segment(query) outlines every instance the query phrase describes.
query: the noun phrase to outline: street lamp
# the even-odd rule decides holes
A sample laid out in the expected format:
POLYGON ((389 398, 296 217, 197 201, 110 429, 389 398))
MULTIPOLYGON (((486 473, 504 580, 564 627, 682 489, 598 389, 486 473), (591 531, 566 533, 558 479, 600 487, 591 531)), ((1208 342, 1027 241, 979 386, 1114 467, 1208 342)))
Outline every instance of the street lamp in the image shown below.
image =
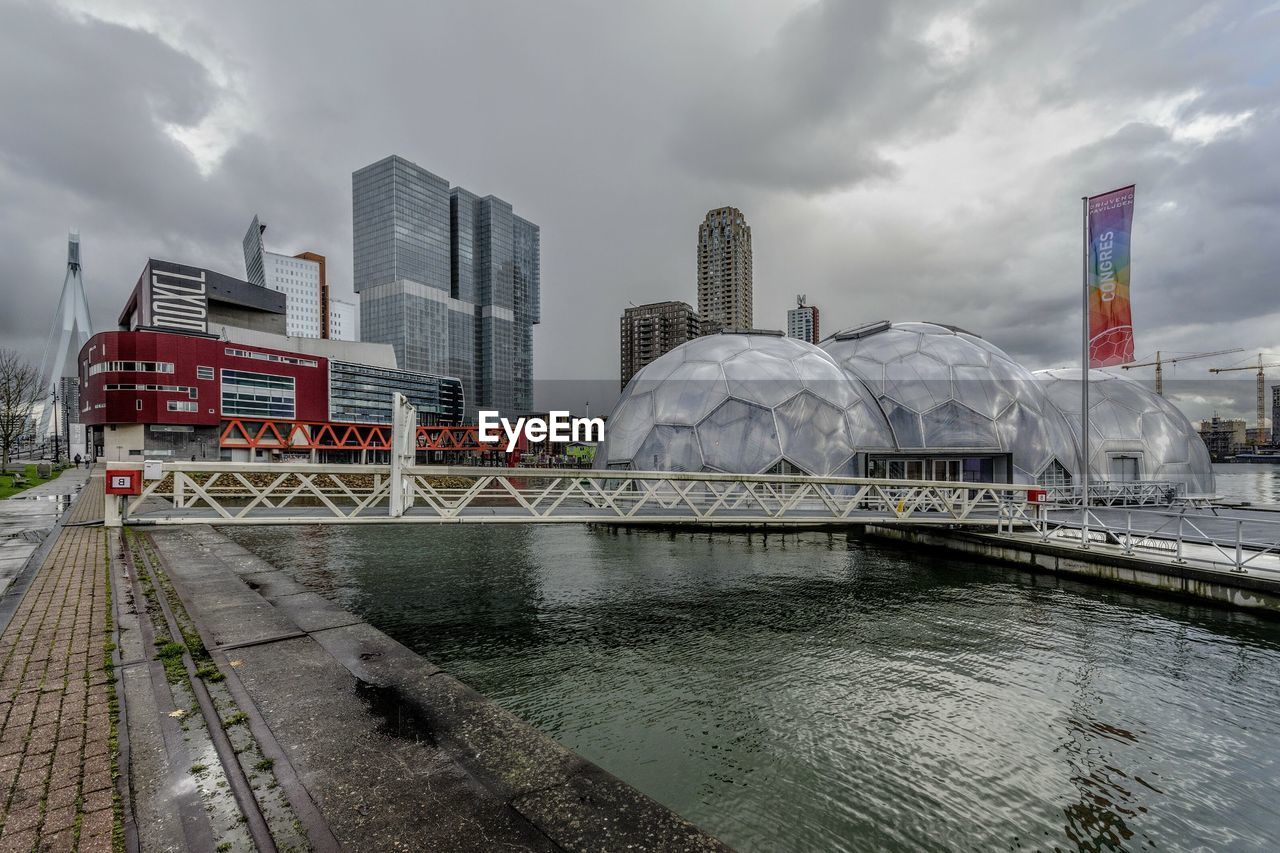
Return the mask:
POLYGON ((60 464, 60 443, 61 433, 58 416, 58 395, 55 387, 52 397, 53 414, 54 424, 54 434, 53 439, 54 443, 53 462, 55 466, 60 464))

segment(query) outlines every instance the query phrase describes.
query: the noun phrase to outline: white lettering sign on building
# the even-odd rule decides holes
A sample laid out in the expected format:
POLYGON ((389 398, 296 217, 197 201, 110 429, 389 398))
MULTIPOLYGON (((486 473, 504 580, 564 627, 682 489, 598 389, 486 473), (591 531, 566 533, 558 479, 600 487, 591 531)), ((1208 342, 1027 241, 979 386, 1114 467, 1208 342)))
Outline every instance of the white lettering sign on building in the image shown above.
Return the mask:
POLYGON ((150 325, 190 332, 208 333, 208 297, 204 270, 197 275, 184 275, 179 273, 152 271, 149 297, 149 307, 150 325))

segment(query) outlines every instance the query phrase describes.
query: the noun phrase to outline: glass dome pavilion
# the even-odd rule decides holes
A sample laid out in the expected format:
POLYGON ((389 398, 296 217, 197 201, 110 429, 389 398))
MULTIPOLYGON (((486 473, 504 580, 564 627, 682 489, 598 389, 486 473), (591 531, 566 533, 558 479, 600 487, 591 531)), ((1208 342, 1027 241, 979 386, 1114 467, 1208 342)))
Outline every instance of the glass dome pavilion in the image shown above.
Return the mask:
MULTIPOLYGON (((772 332, 723 332, 690 340, 647 365, 629 382, 607 422, 606 438, 595 455, 596 468, 860 476, 897 479, 1032 483, 1053 487, 1075 484, 1079 475, 1079 370, 1051 370, 1033 374, 993 344, 962 329, 925 322, 880 322, 835 333, 819 347, 772 332)), ((1184 483, 1190 495, 1213 494, 1213 474, 1206 449, 1192 425, 1175 406, 1132 380, 1100 371, 1091 371, 1090 477, 1095 481, 1152 480, 1184 483)))
POLYGON ((824 340, 820 346, 873 393, 892 428, 898 453, 882 459, 875 458, 868 472, 873 477, 1027 483, 1058 486, 1071 484, 1079 472, 1079 455, 1073 434, 1060 412, 1049 401, 1030 372, 997 347, 978 336, 958 328, 925 322, 892 323, 885 321, 838 332, 824 340))
POLYGON ((873 397, 862 385, 848 377, 830 356, 807 342, 767 332, 724 332, 687 341, 644 367, 630 380, 607 422, 606 439, 594 457, 596 468, 753 473, 804 473, 812 475, 859 476, 865 469, 865 455, 870 451, 884 452, 893 449, 892 433, 873 397))
MULTIPOLYGON (((1089 463, 1090 477, 1103 481, 1127 481, 1142 480, 1184 483, 1190 496, 1212 496, 1215 492, 1214 472, 1207 449, 1195 428, 1181 411, 1166 399, 1134 380, 1101 370, 1091 370, 1089 374, 1090 420, 1089 463)), ((1076 437, 1080 433, 1081 371, 1077 368, 1038 371, 1033 375, 1040 381, 1052 403, 1062 412, 1076 437)))

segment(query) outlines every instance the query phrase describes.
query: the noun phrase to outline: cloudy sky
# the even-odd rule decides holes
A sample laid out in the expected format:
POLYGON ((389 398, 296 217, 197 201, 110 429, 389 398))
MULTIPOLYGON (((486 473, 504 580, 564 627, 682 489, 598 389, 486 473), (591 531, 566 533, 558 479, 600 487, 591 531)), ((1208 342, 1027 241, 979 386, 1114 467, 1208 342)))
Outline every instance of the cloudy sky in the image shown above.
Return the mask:
MULTIPOLYGON (((712 206, 740 206, 754 230, 756 326, 780 328, 797 292, 820 306, 825 331, 880 318, 940 320, 977 331, 1035 369, 1078 360, 1080 196, 1136 182, 1133 295, 1139 354, 1239 347, 1280 350, 1280 3, 1132 2, 798 2, 791 0, 488 3, 156 2, 0 0, 0 341, 39 356, 58 297, 68 228, 80 228, 94 320, 109 328, 148 255, 243 274, 240 240, 253 213, 263 216, 271 248, 325 253, 337 291, 351 292, 351 171, 396 152, 474 192, 499 195, 542 228, 543 323, 536 332, 536 374, 544 380, 617 376, 617 318, 629 300, 694 299, 696 225, 712 206)), ((1182 401, 1190 414, 1252 412, 1252 376, 1186 393, 1182 401)), ((1170 370, 1170 378, 1201 378, 1203 360, 1170 370)))

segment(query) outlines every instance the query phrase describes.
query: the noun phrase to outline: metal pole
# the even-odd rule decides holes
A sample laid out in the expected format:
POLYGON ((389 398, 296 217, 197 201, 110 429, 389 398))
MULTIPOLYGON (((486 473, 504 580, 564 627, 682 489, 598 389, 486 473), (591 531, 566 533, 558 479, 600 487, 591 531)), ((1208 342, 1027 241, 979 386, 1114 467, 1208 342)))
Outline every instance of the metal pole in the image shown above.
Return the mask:
POLYGON ((1237 519, 1236 524, 1235 571, 1236 572, 1243 572, 1242 537, 1242 521, 1237 519))
POLYGON ((1089 223, 1088 196, 1082 198, 1082 240, 1083 244, 1082 265, 1082 329, 1081 434, 1081 472, 1082 494, 1081 536, 1082 548, 1089 548, 1089 524, 1088 519, 1089 497, 1089 320, 1089 223))

